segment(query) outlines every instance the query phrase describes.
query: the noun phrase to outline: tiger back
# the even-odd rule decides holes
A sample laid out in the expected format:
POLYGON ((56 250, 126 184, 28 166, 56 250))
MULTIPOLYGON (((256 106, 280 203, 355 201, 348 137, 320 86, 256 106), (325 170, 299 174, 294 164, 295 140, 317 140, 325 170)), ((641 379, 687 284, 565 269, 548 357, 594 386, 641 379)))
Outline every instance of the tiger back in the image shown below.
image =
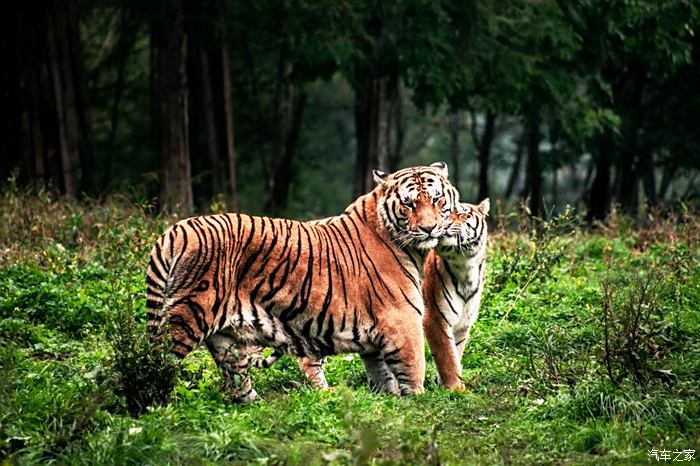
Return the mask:
POLYGON ((375 172, 376 188, 351 204, 341 215, 313 223, 238 214, 211 215, 185 219, 170 227, 154 245, 147 273, 147 313, 149 332, 157 339, 166 322, 176 356, 183 357, 204 342, 224 374, 225 381, 242 380, 231 384, 234 400, 250 401, 256 396, 250 378, 246 373, 250 361, 238 349, 252 345, 272 347, 276 352, 320 359, 327 355, 351 352, 360 352, 372 381, 393 393, 410 394, 422 392, 425 363, 422 348, 422 323, 423 305, 420 292, 420 278, 425 255, 438 241, 450 212, 457 202, 457 191, 447 182, 447 165, 441 163, 426 167, 412 167, 389 174, 375 172))

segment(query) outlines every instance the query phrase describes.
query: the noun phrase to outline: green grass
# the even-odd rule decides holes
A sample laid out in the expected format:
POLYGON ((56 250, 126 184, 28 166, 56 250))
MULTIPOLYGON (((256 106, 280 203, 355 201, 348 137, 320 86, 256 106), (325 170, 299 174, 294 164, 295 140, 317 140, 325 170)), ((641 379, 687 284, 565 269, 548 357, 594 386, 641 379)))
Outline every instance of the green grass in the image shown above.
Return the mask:
MULTIPOLYGON (((227 404, 215 365, 206 351, 197 351, 184 360, 166 405, 152 406, 138 418, 130 416, 112 344, 127 331, 145 332, 143 276, 151 244, 163 227, 174 220, 148 216, 148 209, 120 199, 82 205, 9 190, 0 197, 0 457, 8 464, 280 464, 647 464, 647 449, 683 450, 700 448, 700 282, 699 225, 697 217, 687 216, 685 222, 652 222, 637 230, 611 222, 596 233, 577 227, 574 219, 547 224, 521 221, 518 229, 494 233, 490 246, 487 288, 480 316, 463 360, 467 393, 446 392, 434 383, 436 372, 429 354, 425 394, 407 399, 369 392, 362 364, 355 354, 330 357, 326 369, 331 391, 310 389, 292 358, 286 357, 271 369, 252 371, 259 399, 248 405, 227 404), (631 364, 623 346, 608 355, 614 381, 608 375, 602 330, 602 280, 613 282, 616 313, 634 296, 637 280, 651 274, 660 277, 647 326, 640 327, 631 364), (136 322, 126 330, 116 324, 126 316, 136 322)), ((621 343, 629 343, 624 334, 615 334, 621 343)))

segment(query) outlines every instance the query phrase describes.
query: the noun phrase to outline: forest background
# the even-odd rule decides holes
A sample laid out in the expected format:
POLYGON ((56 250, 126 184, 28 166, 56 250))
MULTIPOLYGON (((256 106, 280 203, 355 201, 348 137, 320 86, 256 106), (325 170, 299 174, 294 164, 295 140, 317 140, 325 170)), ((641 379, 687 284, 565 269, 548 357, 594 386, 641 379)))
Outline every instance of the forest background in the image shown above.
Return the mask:
POLYGON ((12 178, 21 185, 38 183, 55 192, 75 197, 100 197, 124 191, 149 200, 163 209, 185 213, 228 210, 306 218, 332 215, 372 187, 371 169, 387 170, 442 160, 450 165, 452 179, 470 203, 487 196, 508 206, 526 199, 533 215, 546 206, 575 205, 591 219, 602 219, 615 203, 634 216, 641 207, 697 198, 700 163, 700 51, 698 35, 700 4, 691 0, 642 1, 556 0, 344 1, 207 1, 54 0, 37 10, 31 3, 11 5, 0 21, 0 110, 0 181, 12 178))

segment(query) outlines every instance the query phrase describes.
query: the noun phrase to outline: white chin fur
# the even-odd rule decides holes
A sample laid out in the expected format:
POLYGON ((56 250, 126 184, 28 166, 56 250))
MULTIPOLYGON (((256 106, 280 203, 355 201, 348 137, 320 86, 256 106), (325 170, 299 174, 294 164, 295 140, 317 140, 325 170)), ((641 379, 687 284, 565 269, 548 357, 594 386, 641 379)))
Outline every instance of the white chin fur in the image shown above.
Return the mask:
POLYGON ((444 236, 440 238, 439 243, 442 246, 453 247, 455 247, 459 246, 458 239, 458 237, 454 236, 444 236))
POLYGON ((438 239, 434 238, 428 238, 424 240, 416 243, 416 248, 424 250, 431 249, 435 248, 438 244, 438 239))

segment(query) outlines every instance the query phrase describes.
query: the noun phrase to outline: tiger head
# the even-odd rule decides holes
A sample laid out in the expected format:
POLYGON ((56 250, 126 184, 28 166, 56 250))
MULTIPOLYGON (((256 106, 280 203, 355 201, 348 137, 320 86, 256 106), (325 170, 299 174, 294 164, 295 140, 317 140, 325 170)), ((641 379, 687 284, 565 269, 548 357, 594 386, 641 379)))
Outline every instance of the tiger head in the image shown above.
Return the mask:
POLYGON ((433 249, 438 243, 438 239, 443 235, 450 213, 458 203, 458 191, 449 183, 447 165, 441 161, 428 166, 410 167, 389 174, 375 170, 374 177, 380 188, 380 197, 377 208, 380 220, 389 233, 391 239, 401 247, 414 247, 418 249, 433 249))
POLYGON ((490 207, 490 202, 487 197, 480 204, 476 205, 465 203, 459 203, 455 209, 451 212, 448 224, 445 233, 440 239, 439 243, 441 251, 457 251, 461 254, 472 256, 481 250, 485 245, 487 237, 487 224, 486 220, 490 207))

